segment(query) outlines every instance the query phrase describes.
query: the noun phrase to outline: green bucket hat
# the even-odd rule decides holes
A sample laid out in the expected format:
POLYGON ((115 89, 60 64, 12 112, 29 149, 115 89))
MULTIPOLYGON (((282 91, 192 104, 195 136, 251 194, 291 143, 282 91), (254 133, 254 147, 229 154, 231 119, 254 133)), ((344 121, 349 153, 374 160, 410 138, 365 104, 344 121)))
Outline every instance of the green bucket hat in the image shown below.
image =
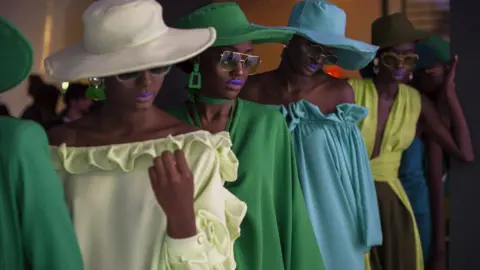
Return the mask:
POLYGON ((33 51, 29 41, 27 39, 16 27, 2 17, 0 15, 0 93, 8 91, 18 85, 27 77, 31 70, 33 63, 33 51))
POLYGON ((237 44, 247 41, 251 41, 256 44, 265 43, 278 43, 290 40, 294 33, 293 31, 276 29, 261 26, 250 23, 241 8, 235 2, 224 2, 220 3, 214 3, 203 7, 180 19, 176 26, 177 28, 186 29, 214 27, 217 33, 217 38, 213 46, 221 46, 237 44))
POLYGON ((429 34, 426 32, 421 32, 417 31, 404 13, 395 13, 390 15, 379 18, 372 23, 371 31, 372 33, 372 44, 373 44, 381 48, 386 48, 395 46, 410 42, 415 42, 429 37, 429 34))
MULTIPOLYGON (((439 62, 446 63, 450 62, 452 58, 450 43, 443 38, 437 35, 431 35, 431 36, 417 43, 416 48, 416 52, 419 56, 419 61, 416 66, 417 69, 428 68, 439 62)), ((420 32, 424 32, 426 31, 418 30, 420 32)))

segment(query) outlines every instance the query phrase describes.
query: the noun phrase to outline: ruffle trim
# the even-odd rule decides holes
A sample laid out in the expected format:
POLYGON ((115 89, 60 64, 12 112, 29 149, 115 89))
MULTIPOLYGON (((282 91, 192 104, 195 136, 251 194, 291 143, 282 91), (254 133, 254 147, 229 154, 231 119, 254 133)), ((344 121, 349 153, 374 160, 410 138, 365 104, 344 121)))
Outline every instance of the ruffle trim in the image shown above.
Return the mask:
POLYGON ((96 170, 105 171, 109 171, 119 169, 125 172, 130 172, 134 170, 136 163, 144 159, 150 160, 158 156, 165 151, 174 151, 182 149, 187 157, 192 150, 200 144, 217 152, 220 160, 220 169, 222 179, 226 181, 234 181, 237 177, 238 160, 231 149, 232 143, 228 132, 223 132, 212 134, 206 131, 196 131, 190 133, 158 139, 124 144, 119 144, 91 147, 69 147, 64 144, 51 147, 51 156, 53 164, 57 170, 64 170, 71 174, 80 174, 96 170))

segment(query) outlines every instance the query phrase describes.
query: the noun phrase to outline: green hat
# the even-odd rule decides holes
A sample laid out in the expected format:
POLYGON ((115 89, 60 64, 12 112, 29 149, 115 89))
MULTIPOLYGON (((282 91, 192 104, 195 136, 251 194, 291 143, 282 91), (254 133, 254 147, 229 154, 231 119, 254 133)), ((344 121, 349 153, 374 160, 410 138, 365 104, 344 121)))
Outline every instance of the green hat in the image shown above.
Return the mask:
POLYGON ((176 26, 177 28, 186 29, 214 27, 217 33, 217 38, 213 46, 221 46, 237 44, 247 41, 252 41, 253 43, 282 42, 286 40, 290 40, 294 33, 293 31, 276 29, 261 26, 249 23, 247 17, 238 5, 233 2, 223 2, 221 3, 214 3, 203 7, 180 19, 176 26))
MULTIPOLYGON (((432 66, 436 63, 440 62, 447 63, 451 61, 451 52, 450 43, 443 38, 437 35, 432 35, 425 39, 420 41, 416 46, 416 52, 419 56, 419 63, 417 63, 416 68, 420 69, 423 68, 427 68, 432 66)), ((419 30, 420 33, 425 31, 419 30)))
POLYGON ((29 42, 26 38, 17 28, 2 17, 0 17, 0 93, 11 89, 18 85, 27 77, 31 70, 33 63, 33 51, 29 42))
POLYGON ((415 42, 422 39, 426 38, 430 35, 426 32, 419 32, 417 31, 404 13, 395 13, 390 15, 379 18, 372 23, 371 32, 372 30, 372 44, 373 44, 382 48, 386 48, 395 46, 410 42, 415 42))

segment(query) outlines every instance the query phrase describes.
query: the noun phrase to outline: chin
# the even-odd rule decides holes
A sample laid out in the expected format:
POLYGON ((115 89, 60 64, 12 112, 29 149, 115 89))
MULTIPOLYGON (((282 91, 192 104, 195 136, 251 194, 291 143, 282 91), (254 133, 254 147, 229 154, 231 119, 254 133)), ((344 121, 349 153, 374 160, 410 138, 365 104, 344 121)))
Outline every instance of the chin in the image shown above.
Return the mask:
POLYGON ((149 102, 147 103, 137 103, 135 108, 137 109, 135 110, 145 110, 149 109, 153 107, 153 104, 149 102))
POLYGON ((229 90, 225 96, 224 98, 227 99, 232 100, 236 99, 239 95, 241 90, 233 90, 229 89, 229 90))

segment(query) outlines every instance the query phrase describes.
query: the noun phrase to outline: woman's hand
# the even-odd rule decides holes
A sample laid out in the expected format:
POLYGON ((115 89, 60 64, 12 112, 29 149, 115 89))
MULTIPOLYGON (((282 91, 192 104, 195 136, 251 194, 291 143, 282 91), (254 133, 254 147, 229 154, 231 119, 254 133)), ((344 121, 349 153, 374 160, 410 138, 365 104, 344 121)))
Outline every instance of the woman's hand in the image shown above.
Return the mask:
POLYGON ((183 151, 178 150, 174 153, 167 151, 163 152, 160 157, 155 157, 153 166, 149 168, 149 174, 153 190, 160 205, 164 211, 167 217, 167 232, 170 237, 178 239, 191 237, 196 235, 195 217, 194 210, 194 181, 193 176, 189 168, 183 151))
POLYGON ((455 91, 455 82, 456 70, 458 61, 458 57, 459 56, 455 55, 452 61, 452 62, 449 73, 448 74, 445 80, 445 86, 444 88, 448 99, 448 95, 455 91))

